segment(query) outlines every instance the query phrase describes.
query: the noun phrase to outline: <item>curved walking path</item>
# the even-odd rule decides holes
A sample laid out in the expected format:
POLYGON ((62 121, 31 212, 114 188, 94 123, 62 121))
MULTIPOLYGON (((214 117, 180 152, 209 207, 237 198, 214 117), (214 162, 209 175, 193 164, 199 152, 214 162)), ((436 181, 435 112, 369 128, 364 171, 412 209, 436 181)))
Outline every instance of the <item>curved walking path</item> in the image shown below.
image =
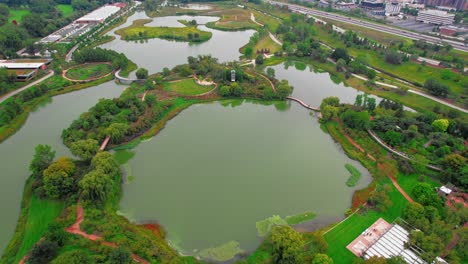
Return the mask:
POLYGON ((317 111, 319 112, 321 110, 318 108, 313 107, 309 105, 308 105, 301 100, 290 96, 286 97, 286 99, 287 99, 298 102, 301 105, 306 108, 310 110, 317 111))
POLYGON ((251 13, 251 18, 250 16, 251 21, 252 21, 256 24, 262 27, 264 26, 264 25, 256 21, 255 17, 253 13, 251 13))
POLYGON ((62 77, 67 80, 73 82, 77 82, 82 83, 89 82, 104 78, 109 76, 114 73, 114 69, 112 69, 112 64, 109 62, 93 62, 91 63, 86 63, 78 65, 62 71, 62 77), (71 70, 77 68, 81 66, 93 65, 94 64, 106 64, 110 66, 111 67, 111 71, 105 75, 93 78, 85 79, 86 80, 73 79, 66 76, 69 70, 71 70))
POLYGON ((15 95, 37 84, 53 76, 54 74, 54 73, 51 69, 48 74, 45 76, 35 81, 16 90, 6 94, 1 97, 0 98, 0 103, 2 103, 6 100, 15 95))
MULTIPOLYGON (((80 225, 84 219, 84 211, 78 202, 77 207, 77 218, 75 222, 69 227, 65 229, 66 232, 84 237, 85 238, 92 241, 101 241, 102 244, 112 248, 117 248, 118 246, 117 244, 112 242, 104 241, 102 237, 97 235, 92 234, 88 234, 81 230, 80 225)), ((133 253, 131 255, 133 260, 139 263, 149 264, 150 263, 137 255, 133 253)))
POLYGON ((75 52, 78 47, 79 47, 80 43, 77 44, 70 49, 70 51, 66 54, 65 59, 66 62, 70 62, 72 58, 73 53, 75 52))
POLYGON ((414 201, 399 185, 393 175, 387 172, 386 172, 385 168, 382 163, 380 163, 377 165, 380 170, 381 170, 388 176, 392 183, 399 192, 404 196, 406 200, 411 203, 414 203, 414 201))
MULTIPOLYGON (((408 156, 406 153, 398 151, 389 146, 381 139, 370 129, 367 130, 367 131, 376 142, 383 147, 394 154, 395 154, 405 159, 419 163, 419 162, 408 156)), ((440 171, 442 171, 442 169, 433 165, 428 164, 424 164, 427 165, 425 166, 433 170, 440 171)))
POLYGON ((275 93, 277 92, 276 88, 272 81, 266 76, 260 73, 257 74, 259 75, 263 78, 267 80, 270 84, 272 88, 275 93))
POLYGON ((269 35, 272 40, 276 43, 281 46, 283 46, 283 43, 279 40, 270 32, 269 31, 269 35))

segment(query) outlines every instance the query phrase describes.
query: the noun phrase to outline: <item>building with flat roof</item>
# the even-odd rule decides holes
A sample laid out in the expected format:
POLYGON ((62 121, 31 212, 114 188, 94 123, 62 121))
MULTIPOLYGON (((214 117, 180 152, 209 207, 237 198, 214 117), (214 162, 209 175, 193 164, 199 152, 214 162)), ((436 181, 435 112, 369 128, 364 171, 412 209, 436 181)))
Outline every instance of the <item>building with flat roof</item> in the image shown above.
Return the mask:
POLYGON ((379 0, 362 0, 360 6, 361 8, 375 15, 385 15, 385 4, 383 1, 379 0))
MULTIPOLYGON (((420 256, 423 252, 422 250, 414 246, 407 246, 410 240, 409 235, 411 231, 408 231, 409 228, 404 228, 402 225, 406 225, 403 220, 401 225, 397 223, 391 224, 381 218, 380 218, 365 230, 354 240, 350 243, 347 247, 353 254, 364 259, 368 259, 374 257, 390 258, 396 256, 402 257, 406 263, 413 264, 428 264, 420 256)), ((437 263, 447 263, 442 258, 437 258, 437 263)), ((416 230, 413 232, 422 232, 416 230)))
POLYGON ((416 21, 419 21, 425 23, 437 25, 450 25, 454 23, 454 20, 455 14, 449 14, 448 12, 440 10, 423 10, 418 12, 418 17, 417 15, 416 21))
POLYGON ((77 23, 102 23, 107 18, 118 12, 118 11, 122 8, 116 5, 105 5, 91 12, 80 18, 75 21, 77 23))
POLYGON ((397 2, 393 2, 389 3, 386 3, 385 8, 385 15, 388 16, 396 16, 400 14, 401 9, 401 5, 397 2))
POLYGON ((47 69, 47 65, 53 60, 23 60, 19 59, 17 60, 0 60, 0 68, 6 68, 8 72, 16 76, 16 81, 28 81, 37 76, 38 71, 47 69))

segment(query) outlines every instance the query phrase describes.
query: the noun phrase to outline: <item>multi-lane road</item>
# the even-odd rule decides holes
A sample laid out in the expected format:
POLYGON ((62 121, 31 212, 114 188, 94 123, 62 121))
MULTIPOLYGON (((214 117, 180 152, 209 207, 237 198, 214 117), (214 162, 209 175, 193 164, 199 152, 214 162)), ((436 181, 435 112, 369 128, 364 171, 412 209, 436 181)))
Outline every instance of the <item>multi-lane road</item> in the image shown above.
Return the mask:
POLYGON ((367 21, 340 15, 334 13, 330 13, 292 4, 273 1, 267 0, 269 4, 281 6, 287 5, 289 10, 296 13, 301 13, 307 15, 325 18, 345 23, 356 25, 362 27, 371 29, 395 35, 417 40, 421 39, 434 44, 441 44, 446 43, 452 45, 454 49, 463 51, 468 52, 468 47, 465 46, 463 42, 454 41, 426 35, 402 29, 391 27, 385 25, 374 23, 367 21))

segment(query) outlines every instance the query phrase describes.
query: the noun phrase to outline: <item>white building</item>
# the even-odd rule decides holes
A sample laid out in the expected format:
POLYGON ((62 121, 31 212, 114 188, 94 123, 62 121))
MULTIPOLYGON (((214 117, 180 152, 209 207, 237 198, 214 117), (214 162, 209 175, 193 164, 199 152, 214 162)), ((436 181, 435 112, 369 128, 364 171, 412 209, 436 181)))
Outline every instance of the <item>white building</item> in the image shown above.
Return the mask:
POLYGON ((432 24, 437 25, 449 25, 453 24, 454 20, 455 14, 450 14, 445 11, 439 10, 426 10, 422 11, 419 11, 416 21, 420 21, 424 23, 432 24))
POLYGON ((397 2, 392 2, 390 3, 386 3, 385 10, 385 15, 388 16, 396 16, 400 13, 401 7, 401 5, 397 2))
POLYGON ((115 5, 106 5, 104 6, 99 8, 91 12, 80 18, 75 21, 77 23, 100 23, 104 21, 107 18, 118 12, 120 9, 120 7, 115 5))

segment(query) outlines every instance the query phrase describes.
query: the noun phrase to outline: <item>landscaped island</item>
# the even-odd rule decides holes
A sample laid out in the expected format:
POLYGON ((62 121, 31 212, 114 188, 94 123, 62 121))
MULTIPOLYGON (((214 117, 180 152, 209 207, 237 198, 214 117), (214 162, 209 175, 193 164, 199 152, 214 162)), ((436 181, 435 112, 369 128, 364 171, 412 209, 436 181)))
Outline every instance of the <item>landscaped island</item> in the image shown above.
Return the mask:
POLYGON ((132 25, 126 28, 120 29, 116 31, 116 34, 120 35, 122 39, 127 40, 135 40, 142 39, 159 38, 179 41, 194 42, 202 42, 206 41, 210 39, 212 34, 211 32, 203 31, 198 29, 196 23, 188 23, 190 22, 183 23, 186 27, 149 27, 144 25, 151 22, 151 19, 142 19, 133 21, 132 25))

